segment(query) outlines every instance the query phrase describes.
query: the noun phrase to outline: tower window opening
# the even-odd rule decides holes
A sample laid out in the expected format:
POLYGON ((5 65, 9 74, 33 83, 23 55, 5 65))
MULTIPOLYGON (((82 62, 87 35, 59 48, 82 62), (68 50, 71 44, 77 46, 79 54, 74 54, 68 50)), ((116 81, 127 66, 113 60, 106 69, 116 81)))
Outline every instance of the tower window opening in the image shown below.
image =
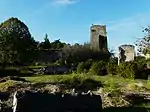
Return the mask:
POLYGON ((95 32, 97 31, 93 29, 90 31, 95 32))

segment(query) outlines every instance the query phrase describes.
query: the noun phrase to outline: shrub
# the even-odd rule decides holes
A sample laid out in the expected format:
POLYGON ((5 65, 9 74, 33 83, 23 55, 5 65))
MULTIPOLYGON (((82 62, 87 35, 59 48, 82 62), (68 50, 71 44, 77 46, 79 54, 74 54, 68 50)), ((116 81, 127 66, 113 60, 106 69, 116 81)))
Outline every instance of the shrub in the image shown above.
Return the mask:
POLYGON ((79 89, 84 90, 90 90, 97 89, 97 87, 103 87, 103 84, 99 81, 95 81, 97 80, 90 78, 86 78, 88 79, 83 80, 82 84, 78 87, 79 89))
POLYGON ((65 65, 65 59, 62 58, 58 60, 59 65, 65 65))
POLYGON ((87 73, 89 70, 91 66, 92 62, 92 60, 88 60, 85 62, 80 62, 78 65, 77 69, 77 73, 87 73))
POLYGON ((137 67, 138 71, 136 75, 135 78, 136 79, 148 79, 149 72, 147 68, 148 67, 147 64, 147 60, 143 59, 141 60, 136 60, 135 63, 137 63, 138 69, 137 67))
POLYGON ((78 74, 72 74, 68 77, 70 78, 62 78, 61 81, 58 82, 61 84, 65 84, 65 87, 72 88, 76 88, 76 89, 84 91, 85 90, 93 90, 98 88, 96 87, 103 87, 103 85, 101 81, 98 81, 92 77, 85 76, 81 74, 77 75, 78 74))
POLYGON ((77 67, 77 73, 82 73, 84 70, 84 65, 85 63, 84 62, 80 62, 77 67))
POLYGON ((137 63, 139 71, 141 69, 146 65, 147 62, 148 61, 142 58, 141 59, 137 59, 133 62, 137 63))
POLYGON ((139 70, 137 74, 135 75, 135 79, 143 79, 147 80, 148 78, 149 73, 150 75, 149 71, 150 72, 148 69, 141 69, 143 70, 139 70))
POLYGON ((122 77, 127 78, 142 79, 147 79, 148 77, 148 72, 147 74, 145 67, 146 69, 146 65, 144 61, 134 61, 132 62, 126 62, 120 63, 120 64, 117 68, 117 73, 122 77))
POLYGON ((92 64, 92 59, 90 59, 86 61, 84 65, 84 70, 85 68, 88 72, 92 64))
POLYGON ((138 61, 144 61, 145 59, 145 57, 143 56, 136 56, 135 59, 136 63, 138 61))
POLYGON ((117 72, 119 75, 120 76, 124 78, 135 78, 136 75, 138 70, 138 66, 137 63, 133 62, 124 62, 120 63, 120 64, 117 68, 117 72))
POLYGON ((93 74, 94 75, 106 75, 107 74, 106 63, 103 61, 98 61, 100 62, 95 62, 92 64, 89 72, 93 74))
POLYGON ((147 63, 147 67, 150 68, 150 60, 148 60, 147 63))
POLYGON ((68 87, 71 88, 75 88, 82 84, 82 83, 84 79, 85 78, 81 75, 72 74, 69 78, 62 78, 61 81, 58 82, 61 84, 65 84, 67 88, 68 87))
POLYGON ((107 70, 108 74, 116 75, 117 73, 117 66, 118 66, 115 60, 110 60, 107 64, 107 70))

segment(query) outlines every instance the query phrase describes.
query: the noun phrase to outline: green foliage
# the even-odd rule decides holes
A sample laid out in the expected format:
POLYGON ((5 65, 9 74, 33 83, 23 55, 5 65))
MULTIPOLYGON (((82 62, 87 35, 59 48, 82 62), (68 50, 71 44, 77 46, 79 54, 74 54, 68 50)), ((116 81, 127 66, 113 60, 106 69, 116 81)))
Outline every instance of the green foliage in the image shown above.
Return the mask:
POLYGON ((85 67, 85 63, 84 62, 80 62, 78 65, 77 69, 77 73, 80 73, 84 72, 85 67))
POLYGON ((137 59, 134 61, 137 65, 137 71, 138 71, 135 77, 136 78, 143 79, 147 79, 149 74, 148 71, 150 71, 146 68, 148 67, 147 64, 148 61, 144 58, 142 58, 138 60, 137 59))
POLYGON ((60 41, 60 39, 56 40, 53 42, 51 44, 52 49, 59 49, 63 48, 66 44, 60 41))
POLYGON ((42 42, 39 44, 39 48, 42 49, 50 49, 51 48, 51 44, 48 38, 48 34, 46 34, 44 40, 44 42, 42 42))
POLYGON ((107 74, 106 63, 107 62, 101 61, 97 62, 95 62, 92 64, 89 72, 94 75, 106 75, 107 74))
POLYGON ((143 32, 145 32, 145 36, 142 38, 137 40, 136 45, 138 47, 138 51, 144 54, 146 54, 150 53, 150 26, 146 27, 148 28, 144 28, 143 32))
POLYGON ((77 73, 87 73, 89 70, 92 64, 92 60, 90 59, 85 62, 80 62, 78 65, 77 69, 77 73))
POLYGON ((117 65, 118 67, 117 63, 115 59, 111 59, 107 64, 107 70, 108 74, 116 75, 117 73, 117 65))
POLYGON ((147 67, 150 68, 150 60, 148 60, 147 63, 147 67))
POLYGON ((65 60, 66 59, 61 58, 55 62, 55 64, 60 65, 66 65, 65 60))
POLYGON ((145 70, 146 66, 145 61, 139 61, 141 60, 137 61, 129 62, 124 62, 120 63, 120 64, 117 68, 117 72, 119 76, 126 78, 134 78, 132 79, 138 78, 143 79, 147 79, 148 75, 145 70))
POLYGON ((116 75, 117 67, 118 66, 112 63, 113 62, 108 62, 107 67, 108 74, 116 75))
POLYGON ((11 64, 18 63, 26 63, 30 61, 35 58, 32 51, 35 49, 36 43, 34 39, 35 38, 32 38, 27 26, 22 22, 16 18, 11 18, 0 24, 0 61, 2 64, 11 63, 11 64))
POLYGON ((91 66, 93 61, 91 60, 93 59, 88 59, 84 64, 84 68, 86 71, 90 71, 89 70, 91 66))
POLYGON ((48 34, 46 34, 44 38, 44 41, 40 43, 39 44, 38 48, 42 50, 49 49, 49 50, 52 49, 60 49, 62 48, 67 44, 62 42, 61 43, 60 39, 56 40, 52 42, 49 41, 48 34))
POLYGON ((96 80, 98 79, 87 75, 77 74, 71 74, 69 75, 47 75, 39 76, 29 77, 25 77, 25 79, 34 83, 48 83, 61 84, 65 85, 66 89, 68 87, 73 88, 80 89, 84 91, 84 89, 90 90, 95 89, 98 87, 102 87, 102 84, 100 80, 96 80))
POLYGON ((65 60, 66 58, 67 62, 73 63, 84 62, 90 59, 95 60, 93 61, 104 60, 109 60, 109 59, 111 55, 112 54, 100 52, 99 51, 95 51, 91 49, 89 44, 79 45, 80 44, 75 44, 73 45, 68 45, 64 46, 64 48, 62 49, 64 56, 65 54, 65 60))
POLYGON ((120 76, 124 78, 135 78, 140 68, 137 63, 138 62, 124 62, 120 63, 120 64, 117 68, 117 72, 119 75, 120 76))
POLYGON ((8 80, 5 82, 0 83, 0 91, 6 91, 8 87, 16 86, 17 83, 16 82, 11 80, 8 80))

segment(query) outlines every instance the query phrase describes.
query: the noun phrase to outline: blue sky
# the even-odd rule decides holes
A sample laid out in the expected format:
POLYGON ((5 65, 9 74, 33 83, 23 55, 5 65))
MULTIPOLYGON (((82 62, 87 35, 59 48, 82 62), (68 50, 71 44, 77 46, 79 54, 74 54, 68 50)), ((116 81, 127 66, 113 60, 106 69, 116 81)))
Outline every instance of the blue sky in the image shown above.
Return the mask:
POLYGON ((133 44, 137 37, 143 37, 142 27, 147 27, 150 23, 150 0, 1 0, 0 7, 0 22, 4 21, 10 17, 17 17, 27 25, 33 37, 37 40, 42 41, 44 37, 45 33, 48 33, 50 41, 57 39, 61 39, 63 41, 70 43, 77 43, 75 42, 82 43, 90 41, 90 34, 89 29, 92 24, 101 24, 107 26, 108 38, 108 42, 109 48, 116 48, 120 45, 125 44, 133 44))

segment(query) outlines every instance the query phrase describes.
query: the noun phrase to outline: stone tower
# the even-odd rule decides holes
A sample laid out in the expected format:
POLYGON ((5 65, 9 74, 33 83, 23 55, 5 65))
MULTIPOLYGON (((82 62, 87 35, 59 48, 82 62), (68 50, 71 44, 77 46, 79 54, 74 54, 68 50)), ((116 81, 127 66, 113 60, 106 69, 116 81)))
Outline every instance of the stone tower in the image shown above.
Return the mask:
POLYGON ((132 45, 121 45, 120 47, 119 45, 119 49, 118 60, 118 66, 120 62, 133 61, 135 56, 135 47, 132 45))
POLYGON ((103 52, 108 52, 107 43, 107 38, 106 25, 92 25, 90 29, 90 43, 93 50, 97 50, 103 52))

